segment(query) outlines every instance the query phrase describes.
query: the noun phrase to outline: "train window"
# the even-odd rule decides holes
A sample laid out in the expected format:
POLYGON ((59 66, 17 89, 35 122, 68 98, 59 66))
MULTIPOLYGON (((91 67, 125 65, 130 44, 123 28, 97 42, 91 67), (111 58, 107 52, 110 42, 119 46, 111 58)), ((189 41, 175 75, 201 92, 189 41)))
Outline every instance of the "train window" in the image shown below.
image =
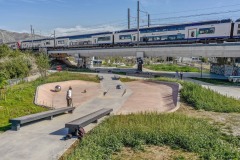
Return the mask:
POLYGON ((50 45, 50 42, 46 42, 46 45, 50 45))
POLYGON ((195 31, 192 31, 191 33, 191 37, 193 37, 194 39, 195 35, 195 31))
POLYGON ((60 40, 59 42, 58 40, 58 44, 64 44, 64 40, 60 40))
POLYGON ((178 34, 177 37, 177 39, 181 40, 179 39, 184 39, 185 37, 185 35, 183 34, 178 34))
POLYGON ((238 28, 240 28, 240 24, 238 24, 238 28))
POLYGON ((211 28, 203 28, 199 29, 199 34, 214 34, 215 32, 215 28, 213 27, 211 28))
POLYGON ((174 35, 172 36, 168 36, 168 40, 176 40, 176 36, 174 35))
POLYGON ((240 34, 240 30, 239 29, 237 34, 240 34))
POLYGON ((168 36, 163 36, 162 35, 161 40, 167 40, 168 38, 168 36))
POLYGON ((110 41, 111 37, 110 39, 110 36, 106 37, 100 37, 99 36, 98 41, 110 41))
POLYGON ((121 40, 128 39, 132 39, 131 35, 120 35, 119 38, 121 40))
POLYGON ((154 40, 153 37, 149 37, 148 40, 149 41, 153 41, 154 40))
POLYGON ((154 37, 155 42, 156 41, 160 41, 161 39, 161 37, 159 35, 158 37, 154 37))

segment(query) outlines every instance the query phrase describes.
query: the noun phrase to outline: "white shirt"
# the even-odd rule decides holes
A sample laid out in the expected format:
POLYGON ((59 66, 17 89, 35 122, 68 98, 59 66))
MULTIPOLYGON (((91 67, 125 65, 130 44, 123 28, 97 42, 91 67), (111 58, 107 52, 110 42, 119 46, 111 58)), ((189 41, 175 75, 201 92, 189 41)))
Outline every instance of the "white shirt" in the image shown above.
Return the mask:
POLYGON ((68 90, 67 93, 67 97, 71 98, 72 96, 72 90, 68 90))

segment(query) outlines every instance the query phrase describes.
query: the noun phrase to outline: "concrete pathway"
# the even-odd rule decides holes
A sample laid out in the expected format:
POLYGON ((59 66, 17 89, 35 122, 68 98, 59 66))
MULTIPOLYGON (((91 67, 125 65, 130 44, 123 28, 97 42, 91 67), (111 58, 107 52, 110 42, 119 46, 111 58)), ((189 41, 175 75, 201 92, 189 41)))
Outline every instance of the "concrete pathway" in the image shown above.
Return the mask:
MULTIPOLYGON (((75 138, 65 141, 61 139, 67 134, 67 129, 64 128, 65 123, 66 123, 102 108, 113 108, 115 113, 119 109, 131 94, 131 91, 118 80, 112 80, 113 75, 109 74, 100 74, 105 77, 101 83, 103 92, 104 90, 109 89, 108 93, 104 97, 102 94, 90 100, 82 105, 77 107, 73 114, 67 114, 56 117, 52 121, 45 120, 22 127, 19 131, 7 131, 0 135, 0 159, 5 160, 47 160, 58 159, 76 140, 75 138), (122 97, 123 89, 119 90, 115 89, 117 84, 121 84, 125 90, 127 89, 127 93, 122 97)), ((91 124, 84 129, 88 131, 96 125, 91 124)))
MULTIPOLYGON (((144 68, 143 70, 144 72, 148 72, 156 74, 162 76, 166 76, 175 77, 176 72, 162 71, 155 71, 144 68)), ((206 78, 219 79, 227 79, 227 77, 220 75, 213 74, 209 73, 202 73, 202 78, 206 78)), ((183 72, 183 77, 188 78, 192 77, 201 78, 201 73, 193 72, 183 72)))
POLYGON ((238 86, 232 86, 216 85, 212 84, 196 80, 188 78, 184 79, 187 81, 189 81, 199 84, 204 87, 207 88, 208 88, 214 91, 226 96, 235 98, 236 99, 240 100, 240 87, 238 86))

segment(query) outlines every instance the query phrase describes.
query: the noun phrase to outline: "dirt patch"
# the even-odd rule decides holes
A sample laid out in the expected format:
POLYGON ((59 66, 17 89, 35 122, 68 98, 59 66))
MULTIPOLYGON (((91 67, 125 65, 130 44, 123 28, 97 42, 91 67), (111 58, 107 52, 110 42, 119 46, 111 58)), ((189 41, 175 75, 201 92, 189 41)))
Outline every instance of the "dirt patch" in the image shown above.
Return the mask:
POLYGON ((167 160, 188 159, 195 160, 199 159, 197 155, 193 153, 185 152, 181 150, 174 150, 170 148, 165 146, 161 147, 157 146, 145 146, 144 151, 134 151, 133 149, 129 148, 125 148, 119 153, 114 154, 112 158, 114 160, 167 160))
POLYGON ((118 114, 126 114, 142 112, 167 112, 175 108, 177 103, 178 90, 178 86, 175 84, 165 83, 161 83, 146 81, 134 81, 136 82, 132 82, 126 83, 126 84, 131 91, 132 89, 132 94, 124 104, 118 112, 118 114))
POLYGON ((220 126, 222 132, 227 134, 231 134, 235 136, 240 136, 240 114, 238 113, 222 113, 212 112, 200 110, 196 110, 187 104, 182 102, 181 103, 180 109, 176 112, 185 114, 193 117, 203 118, 209 120, 210 120, 211 123, 216 124, 219 126, 220 126))
POLYGON ((53 83, 46 84, 39 87, 37 95, 37 99, 36 101, 38 105, 42 105, 50 107, 59 108, 66 107, 67 105, 66 98, 66 94, 69 87, 70 86, 71 86, 73 90, 72 91, 73 104, 76 108, 77 107, 95 97, 99 96, 101 92, 100 85, 100 84, 92 82, 89 82, 77 80, 72 80, 74 81, 70 81, 53 83), (54 89, 56 85, 60 85, 61 87, 61 91, 59 92, 53 92, 54 89), (87 90, 86 91, 86 92, 83 91, 87 90))

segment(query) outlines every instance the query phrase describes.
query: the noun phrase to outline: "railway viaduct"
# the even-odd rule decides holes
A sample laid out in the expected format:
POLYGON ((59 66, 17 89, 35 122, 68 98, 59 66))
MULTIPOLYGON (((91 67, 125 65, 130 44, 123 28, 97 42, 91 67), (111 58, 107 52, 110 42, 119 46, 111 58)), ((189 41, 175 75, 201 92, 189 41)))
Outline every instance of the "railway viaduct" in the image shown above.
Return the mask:
POLYGON ((78 57, 91 57, 96 56, 100 57, 109 56, 120 56, 127 57, 125 56, 154 57, 158 57, 162 56, 175 57, 173 56, 182 57, 228 57, 235 58, 240 57, 240 43, 224 43, 222 44, 191 44, 173 45, 151 46, 129 47, 102 48, 90 48, 75 49, 53 50, 49 50, 48 53, 50 55, 62 55, 78 57))

